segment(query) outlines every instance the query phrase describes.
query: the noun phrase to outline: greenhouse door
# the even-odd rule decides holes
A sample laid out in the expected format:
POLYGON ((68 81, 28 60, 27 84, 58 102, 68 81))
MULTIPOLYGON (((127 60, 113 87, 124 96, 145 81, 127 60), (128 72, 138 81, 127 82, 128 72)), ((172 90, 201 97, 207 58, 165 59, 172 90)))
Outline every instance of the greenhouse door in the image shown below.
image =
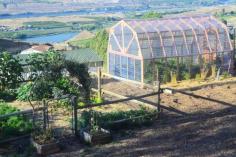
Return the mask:
POLYGON ((110 53, 109 56, 109 73, 112 75, 129 80, 137 81, 140 82, 141 80, 141 61, 139 60, 124 56, 120 56, 115 54, 110 53))

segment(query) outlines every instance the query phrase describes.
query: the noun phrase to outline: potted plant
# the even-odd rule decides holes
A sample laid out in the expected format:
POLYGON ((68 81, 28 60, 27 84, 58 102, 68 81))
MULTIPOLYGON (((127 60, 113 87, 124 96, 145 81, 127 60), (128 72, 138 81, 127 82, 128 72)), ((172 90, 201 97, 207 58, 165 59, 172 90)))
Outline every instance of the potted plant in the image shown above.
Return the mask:
POLYGON ((44 131, 40 131, 33 134, 32 135, 31 141, 33 146, 36 148, 38 154, 41 155, 47 155, 58 152, 60 151, 59 142, 59 141, 54 138, 53 131, 50 129, 48 129, 44 131))
POLYGON ((100 144, 104 144, 108 143, 112 141, 112 137, 110 131, 107 130, 102 128, 98 125, 97 124, 95 114, 95 112, 91 112, 90 110, 91 116, 89 122, 89 123, 85 128, 81 128, 80 131, 80 137, 82 140, 83 141, 88 144, 95 145, 100 144))

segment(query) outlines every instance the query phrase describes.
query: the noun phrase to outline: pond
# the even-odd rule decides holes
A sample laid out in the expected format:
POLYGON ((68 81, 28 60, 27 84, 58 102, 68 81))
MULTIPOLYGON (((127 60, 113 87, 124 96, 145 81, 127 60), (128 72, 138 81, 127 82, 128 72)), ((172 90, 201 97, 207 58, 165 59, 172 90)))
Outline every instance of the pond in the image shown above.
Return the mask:
POLYGON ((45 35, 33 37, 23 39, 22 41, 32 43, 38 43, 42 44, 47 43, 53 44, 54 43, 60 43, 68 40, 72 38, 79 33, 77 32, 70 32, 68 33, 57 34, 49 35, 45 35))

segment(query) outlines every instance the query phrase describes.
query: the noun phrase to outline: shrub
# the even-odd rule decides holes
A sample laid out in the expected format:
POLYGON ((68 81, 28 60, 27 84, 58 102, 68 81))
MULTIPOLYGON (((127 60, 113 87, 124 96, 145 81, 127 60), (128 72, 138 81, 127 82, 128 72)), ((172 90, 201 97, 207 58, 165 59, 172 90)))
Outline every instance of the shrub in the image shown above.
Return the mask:
MULTIPOLYGON (((22 116, 11 116, 13 117, 6 118, 1 120, 0 123, 0 138, 7 138, 13 136, 23 135, 23 134, 31 132, 32 128, 32 124, 29 120, 22 116)), ((19 111, 19 110, 14 107, 12 107, 3 102, 1 102, 0 105, 0 115, 3 115, 19 111)))

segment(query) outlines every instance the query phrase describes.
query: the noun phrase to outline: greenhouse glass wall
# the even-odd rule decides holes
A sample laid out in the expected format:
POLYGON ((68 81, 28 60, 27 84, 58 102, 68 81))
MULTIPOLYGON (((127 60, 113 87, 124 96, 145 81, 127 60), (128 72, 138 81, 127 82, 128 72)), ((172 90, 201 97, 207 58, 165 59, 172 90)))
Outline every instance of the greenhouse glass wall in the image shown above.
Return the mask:
POLYGON ((165 82, 170 81, 172 75, 176 74, 178 79, 184 79, 196 77, 197 74, 205 67, 214 65, 218 68, 231 70, 233 66, 232 53, 233 48, 232 46, 230 37, 226 25, 221 22, 214 17, 209 15, 197 15, 199 16, 167 18, 156 20, 123 20, 119 22, 110 29, 108 49, 108 70, 110 74, 116 78, 130 80, 141 83, 153 84, 157 79, 157 75, 165 82))

